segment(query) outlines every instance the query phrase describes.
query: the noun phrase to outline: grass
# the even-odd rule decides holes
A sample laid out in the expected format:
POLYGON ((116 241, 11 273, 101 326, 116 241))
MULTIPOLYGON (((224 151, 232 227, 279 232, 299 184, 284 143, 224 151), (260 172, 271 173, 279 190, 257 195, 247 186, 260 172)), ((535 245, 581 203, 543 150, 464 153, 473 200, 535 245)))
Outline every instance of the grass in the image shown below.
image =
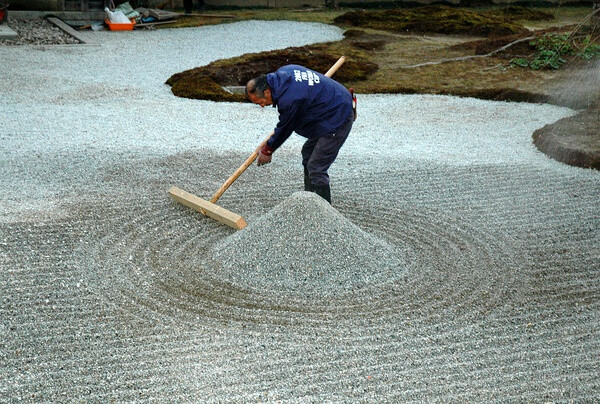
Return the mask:
POLYGON ((303 64, 318 71, 325 71, 328 65, 342 55, 347 56, 349 62, 335 75, 338 81, 363 93, 423 93, 448 94, 520 101, 551 101, 552 95, 547 84, 568 76, 569 65, 555 72, 541 71, 535 72, 509 66, 513 57, 523 57, 534 51, 525 43, 488 58, 451 62, 416 68, 408 67, 417 64, 490 52, 514 40, 531 34, 521 22, 534 23, 541 29, 569 31, 571 21, 583 19, 590 9, 583 7, 564 7, 550 8, 496 7, 467 9, 434 6, 430 7, 380 11, 370 10, 362 13, 361 19, 348 18, 357 14, 352 9, 304 11, 291 9, 249 9, 218 11, 213 14, 227 14, 235 17, 229 19, 184 17, 181 22, 187 24, 196 21, 200 24, 213 24, 251 19, 308 21, 339 25, 348 31, 343 41, 248 55, 214 62, 209 65, 176 74, 167 81, 177 95, 194 98, 229 101, 244 99, 238 95, 231 95, 218 87, 242 84, 261 73, 275 70, 283 64, 292 63, 303 64), (416 31, 407 33, 398 27, 399 15, 404 23, 410 21, 411 26, 418 26, 415 21, 424 22, 416 31), (385 13, 391 22, 383 23, 385 13), (463 17, 463 24, 454 24, 463 17), (314 61, 323 60, 322 65, 314 61))
POLYGON ((442 34, 455 35, 496 36, 513 34, 525 31, 524 27, 500 12, 481 12, 438 5, 405 9, 366 11, 362 10, 350 11, 333 19, 336 24, 396 32, 401 33, 442 34))
POLYGON ((205 14, 224 15, 231 16, 234 18, 222 18, 195 16, 185 16, 177 20, 177 22, 163 26, 157 26, 157 28, 178 28, 220 24, 249 20, 263 20, 267 21, 282 20, 286 20, 304 22, 314 22, 328 24, 332 24, 335 17, 346 11, 325 9, 316 11, 306 11, 302 9, 296 9, 282 8, 272 9, 252 8, 250 9, 222 10, 206 11, 205 14))
POLYGON ((367 59, 365 50, 352 46, 353 40, 346 40, 338 42, 314 45, 245 55, 231 59, 215 61, 206 66, 193 69, 173 75, 167 80, 167 84, 171 85, 173 93, 181 97, 219 101, 246 101, 243 95, 226 93, 220 86, 238 86, 245 85, 247 81, 265 72, 272 71, 283 65, 292 63, 304 65, 316 71, 326 72, 342 54, 348 58, 345 67, 336 74, 336 79, 344 84, 354 81, 364 81, 377 70, 377 65, 367 59))
MULTIPOLYGON (((248 20, 286 20, 304 22, 315 22, 334 25, 334 19, 340 15, 357 10, 353 8, 342 8, 338 10, 331 10, 324 8, 317 9, 271 8, 251 8, 247 9, 236 9, 230 10, 226 9, 208 10, 204 14, 221 14, 233 16, 233 18, 207 18, 199 16, 179 18, 178 23, 156 27, 160 29, 178 27, 190 27, 248 20)), ((591 11, 590 7, 555 6, 557 7, 549 7, 527 8, 537 13, 542 13, 554 16, 552 20, 528 17, 511 19, 524 24, 527 28, 542 29, 552 26, 561 26, 575 24, 591 11)), ((489 7, 474 7, 467 10, 483 13, 504 14, 506 9, 514 7, 496 6, 489 7)), ((524 13, 512 13, 524 16, 524 13)))

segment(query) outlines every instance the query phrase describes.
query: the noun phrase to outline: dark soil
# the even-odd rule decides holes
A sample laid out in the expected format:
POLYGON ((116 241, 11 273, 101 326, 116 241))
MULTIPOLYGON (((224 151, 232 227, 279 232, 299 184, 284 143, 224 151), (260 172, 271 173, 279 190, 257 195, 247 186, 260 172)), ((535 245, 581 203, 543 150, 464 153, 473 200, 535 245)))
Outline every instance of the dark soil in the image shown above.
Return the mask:
POLYGON ((335 18, 333 22, 343 26, 350 26, 407 33, 433 33, 451 35, 501 36, 525 32, 527 30, 520 24, 516 23, 512 17, 501 16, 438 5, 406 9, 385 10, 377 11, 365 11, 361 10, 348 12, 335 18))
POLYGON ((550 21, 554 19, 553 15, 544 11, 536 10, 520 6, 508 6, 501 9, 494 14, 502 16, 507 19, 513 21, 527 20, 528 21, 550 21))
POLYGON ((364 80, 376 71, 378 67, 375 63, 370 62, 361 54, 360 49, 374 49, 382 46, 384 40, 379 37, 375 40, 361 37, 342 41, 334 46, 329 44, 320 44, 309 46, 288 48, 281 50, 249 54, 230 59, 216 61, 205 66, 178 73, 170 77, 166 83, 172 86, 172 92, 178 96, 195 99, 202 99, 216 101, 231 101, 246 102, 244 94, 230 94, 220 86, 243 86, 249 80, 267 72, 273 72, 283 65, 292 64, 299 64, 314 70, 325 73, 342 55, 347 56, 344 69, 340 69, 336 74, 336 80, 343 84, 355 81, 364 80))
MULTIPOLYGON (((547 33, 569 33, 575 26, 565 26, 559 28, 555 27, 541 30, 537 30, 534 32, 524 32, 517 34, 495 37, 460 43, 449 47, 453 50, 471 52, 477 55, 485 55, 490 53, 520 39, 531 37, 540 37, 547 33)), ((531 40, 520 42, 507 48, 498 54, 508 58, 528 56, 532 55, 535 51, 535 47, 530 44, 531 40)))
POLYGON ((562 119, 552 124, 544 126, 533 133, 533 141, 537 148, 554 159, 564 163, 575 166, 600 170, 600 106, 595 106, 581 112, 574 116, 562 119))

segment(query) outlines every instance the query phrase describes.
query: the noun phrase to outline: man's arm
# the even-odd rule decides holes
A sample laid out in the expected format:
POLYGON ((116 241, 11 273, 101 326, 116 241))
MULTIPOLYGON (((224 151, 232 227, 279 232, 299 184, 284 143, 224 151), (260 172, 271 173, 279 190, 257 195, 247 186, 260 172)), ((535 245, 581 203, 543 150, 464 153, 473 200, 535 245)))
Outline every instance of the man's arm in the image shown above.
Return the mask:
POLYGON ((293 132, 297 118, 300 104, 295 102, 288 108, 280 108, 279 111, 280 114, 278 123, 273 134, 262 148, 259 153, 257 164, 260 166, 271 162, 273 152, 285 142, 293 132))
POLYGON ((286 108, 279 108, 279 121, 275 128, 273 136, 268 140, 267 144, 273 151, 280 147, 289 137, 294 130, 300 108, 300 102, 296 101, 286 108))

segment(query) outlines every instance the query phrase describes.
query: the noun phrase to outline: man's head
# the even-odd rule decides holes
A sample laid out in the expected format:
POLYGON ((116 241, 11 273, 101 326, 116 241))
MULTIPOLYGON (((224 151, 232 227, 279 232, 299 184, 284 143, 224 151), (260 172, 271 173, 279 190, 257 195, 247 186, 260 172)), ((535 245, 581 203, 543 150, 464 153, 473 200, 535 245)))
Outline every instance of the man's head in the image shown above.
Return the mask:
POLYGON ((246 96, 250 101, 263 107, 265 106, 272 105, 273 103, 271 91, 267 83, 267 76, 264 74, 256 78, 250 80, 246 85, 246 96))

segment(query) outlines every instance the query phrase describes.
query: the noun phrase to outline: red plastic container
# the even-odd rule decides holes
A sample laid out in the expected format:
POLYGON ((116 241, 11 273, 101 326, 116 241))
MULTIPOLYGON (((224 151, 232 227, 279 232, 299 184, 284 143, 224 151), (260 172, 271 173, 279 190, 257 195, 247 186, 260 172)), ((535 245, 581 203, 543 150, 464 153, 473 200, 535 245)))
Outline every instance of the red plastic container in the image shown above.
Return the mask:
POLYGON ((135 24, 135 20, 131 20, 131 23, 112 23, 109 21, 105 19, 105 22, 111 31, 132 31, 135 24))
POLYGON ((0 2, 0 24, 1 24, 6 20, 7 14, 7 10, 8 4, 4 3, 5 2, 0 2))

